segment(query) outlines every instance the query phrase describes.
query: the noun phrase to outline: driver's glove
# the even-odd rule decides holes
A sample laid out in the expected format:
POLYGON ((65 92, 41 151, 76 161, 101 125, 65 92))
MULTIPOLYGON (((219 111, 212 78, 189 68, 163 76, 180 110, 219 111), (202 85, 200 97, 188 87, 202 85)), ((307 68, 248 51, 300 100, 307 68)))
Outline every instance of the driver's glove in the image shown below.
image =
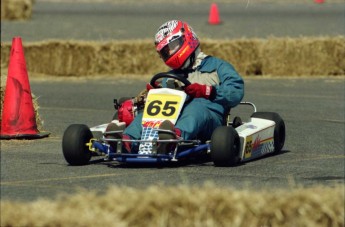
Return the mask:
POLYGON ((197 98, 201 98, 210 99, 210 97, 212 93, 214 88, 212 86, 199 84, 198 83, 194 83, 189 85, 185 88, 186 95, 187 94, 192 97, 197 98))

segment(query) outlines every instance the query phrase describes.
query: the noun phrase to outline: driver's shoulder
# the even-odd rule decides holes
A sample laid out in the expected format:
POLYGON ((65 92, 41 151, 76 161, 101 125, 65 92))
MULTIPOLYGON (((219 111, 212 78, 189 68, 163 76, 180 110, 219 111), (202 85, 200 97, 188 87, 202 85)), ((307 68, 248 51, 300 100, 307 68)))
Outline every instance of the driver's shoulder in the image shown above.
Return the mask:
POLYGON ((229 65, 229 63, 224 60, 221 59, 213 56, 207 56, 201 63, 199 69, 199 71, 204 72, 211 72, 216 71, 221 67, 227 65, 229 65))

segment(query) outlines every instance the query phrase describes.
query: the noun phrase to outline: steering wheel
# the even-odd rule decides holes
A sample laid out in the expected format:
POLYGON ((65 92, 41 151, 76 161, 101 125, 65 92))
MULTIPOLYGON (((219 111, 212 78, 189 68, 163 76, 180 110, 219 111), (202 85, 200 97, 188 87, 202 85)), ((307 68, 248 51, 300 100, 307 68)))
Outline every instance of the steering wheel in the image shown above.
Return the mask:
POLYGON ((162 72, 164 73, 159 73, 152 77, 150 84, 153 88, 157 88, 156 83, 157 80, 161 78, 171 78, 177 80, 181 82, 186 86, 190 85, 191 83, 184 77, 178 74, 171 73, 167 72, 162 72))

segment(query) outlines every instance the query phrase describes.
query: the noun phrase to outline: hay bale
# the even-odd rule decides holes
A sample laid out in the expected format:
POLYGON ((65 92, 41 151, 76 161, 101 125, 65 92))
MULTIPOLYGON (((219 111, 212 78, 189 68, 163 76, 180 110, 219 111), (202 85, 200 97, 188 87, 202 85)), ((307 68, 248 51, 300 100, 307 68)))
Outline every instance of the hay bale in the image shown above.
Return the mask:
POLYGON ((273 75, 277 76, 282 75, 290 75, 294 76, 307 75, 345 75, 345 41, 344 37, 335 37, 331 38, 301 38, 297 39, 287 38, 284 39, 280 38, 274 38, 263 41, 263 43, 260 54, 262 58, 262 73, 265 75, 273 75))
POLYGON ((89 75, 92 73, 96 52, 95 48, 87 43, 79 42, 78 44, 69 42, 53 41, 46 42, 34 43, 25 47, 25 56, 28 70, 32 72, 54 75, 61 75, 65 76, 76 75, 89 75))
POLYGON ((200 186, 178 186, 174 187, 154 186, 144 189, 137 189, 126 187, 113 187, 101 195, 93 191, 81 191, 73 195, 61 197, 55 201, 49 200, 40 200, 28 203, 19 202, 1 201, 1 226, 130 226, 257 226, 344 226, 344 186, 340 185, 333 187, 316 186, 311 188, 279 189, 264 191, 237 190, 229 188, 223 188, 210 185, 200 186))
MULTIPOLYGON (((216 56, 232 63, 241 75, 265 75, 286 76, 345 75, 345 36, 337 37, 286 38, 254 39, 222 40, 206 40, 201 43, 202 50, 208 54, 216 56)), ((49 41, 24 44, 25 53, 28 70, 34 73, 67 76, 106 75, 132 74, 133 75, 154 74, 168 69, 159 58, 150 39, 141 41, 119 41, 105 42, 67 41, 49 41)), ((4 42, 1 47, 1 65, 7 65, 10 48, 10 44, 4 42)))
POLYGON ((225 60, 231 62, 239 72, 243 75, 261 75, 261 63, 259 54, 261 41, 258 39, 241 39, 237 40, 206 40, 201 43, 201 47, 203 51, 207 54, 212 55, 225 60))
POLYGON ((115 41, 101 44, 97 43, 92 44, 97 51, 97 62, 95 62, 95 67, 92 71, 96 74, 133 74, 137 75, 148 74, 152 74, 156 72, 163 71, 167 70, 167 67, 160 60, 158 55, 155 50, 152 42, 147 40, 142 41, 115 41))
POLYGON ((1 20, 26 20, 31 18, 32 12, 32 6, 34 2, 34 0, 1 0, 1 20))
MULTIPOLYGON (((45 41, 40 42, 25 44, 24 49, 28 70, 35 73, 39 73, 51 75, 71 76, 98 75, 141 74, 151 74, 154 69, 168 70, 162 63, 154 49, 152 43, 147 41, 116 41, 104 43, 80 41, 45 41)), ((2 44, 1 53, 1 58, 2 64, 7 64, 10 51, 10 45, 6 44, 2 44)))

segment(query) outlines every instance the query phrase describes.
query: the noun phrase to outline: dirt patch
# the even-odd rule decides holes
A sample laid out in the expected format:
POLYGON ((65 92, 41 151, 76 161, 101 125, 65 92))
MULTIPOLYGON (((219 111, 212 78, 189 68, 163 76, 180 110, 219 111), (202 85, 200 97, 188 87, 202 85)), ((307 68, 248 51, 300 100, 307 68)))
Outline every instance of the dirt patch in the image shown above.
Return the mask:
POLYGON ((212 186, 192 187, 181 186, 177 187, 170 187, 152 186, 146 189, 136 189, 125 187, 116 187, 109 189, 105 194, 100 195, 95 192, 82 191, 77 194, 58 198, 56 201, 48 200, 40 200, 28 203, 1 201, 1 226, 129 226, 267 226, 344 226, 344 185, 332 187, 323 187, 319 186, 310 188, 263 191, 237 190, 212 186))

